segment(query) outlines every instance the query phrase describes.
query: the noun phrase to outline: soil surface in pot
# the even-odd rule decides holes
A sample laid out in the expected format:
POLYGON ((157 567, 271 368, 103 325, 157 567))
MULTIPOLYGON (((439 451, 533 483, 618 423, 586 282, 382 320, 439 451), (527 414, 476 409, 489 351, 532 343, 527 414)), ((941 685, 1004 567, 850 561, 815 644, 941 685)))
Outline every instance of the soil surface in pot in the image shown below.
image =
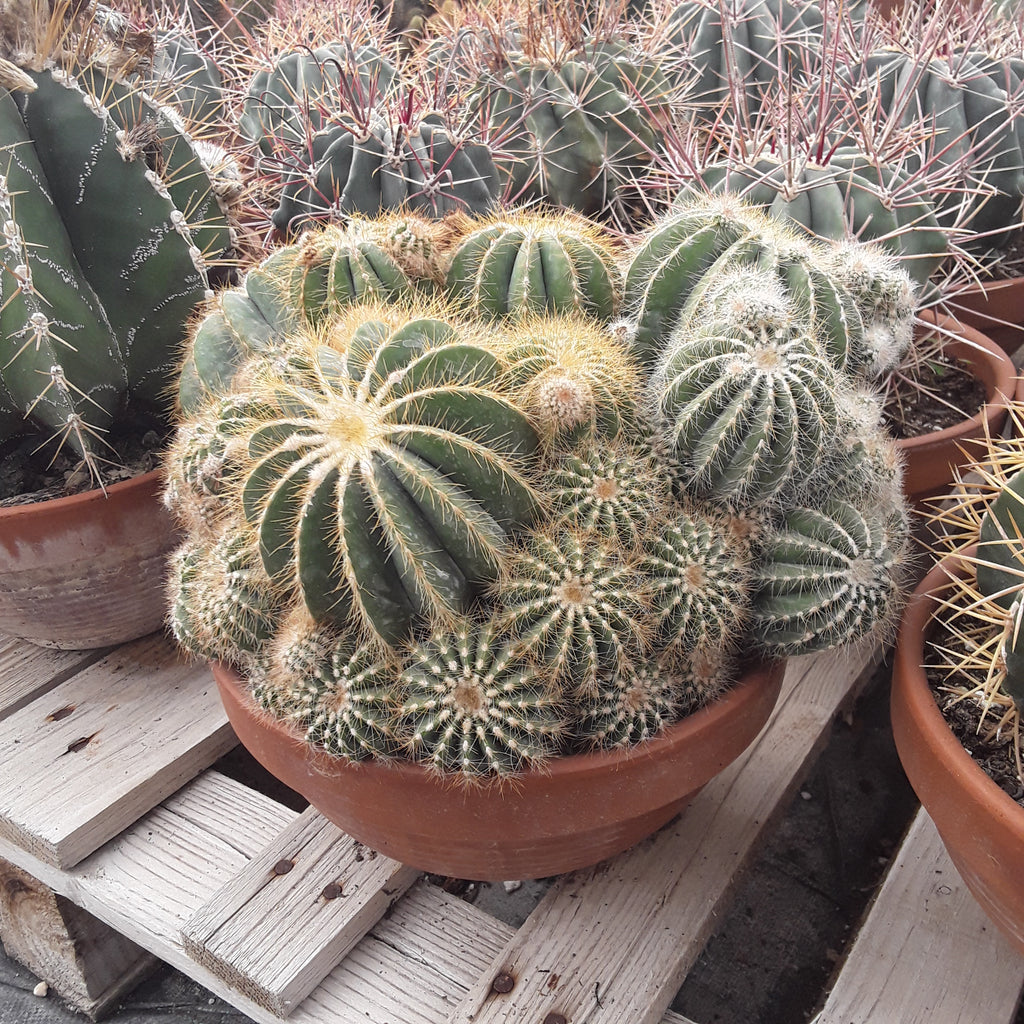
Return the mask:
MULTIPOLYGON (((97 483, 82 460, 70 450, 62 450, 55 455, 50 447, 40 449, 38 437, 26 437, 0 447, 0 508, 33 503, 72 495, 96 489, 97 483)), ((157 468, 166 438, 153 429, 143 433, 111 441, 110 462, 99 464, 100 482, 105 486, 138 476, 157 468)))
MULTIPOLYGON (((964 672, 962 683, 945 671, 929 668, 926 675, 937 705, 951 731, 978 766, 1018 804, 1024 808, 1024 789, 1019 778, 1012 727, 997 731, 1001 710, 997 708, 986 711, 981 700, 974 696, 961 696, 958 689, 961 685, 966 690, 983 682, 983 677, 974 678, 964 672)), ((939 625, 925 645, 925 664, 929 665, 949 657, 962 642, 939 625), (938 648, 946 652, 943 656, 930 653, 938 648)))
POLYGON ((898 381, 886 403, 884 413, 885 424, 894 438, 901 440, 922 436, 948 428, 976 415, 985 403, 987 396, 984 383, 967 371, 963 362, 943 359, 932 359, 924 363, 915 371, 914 380, 898 381))

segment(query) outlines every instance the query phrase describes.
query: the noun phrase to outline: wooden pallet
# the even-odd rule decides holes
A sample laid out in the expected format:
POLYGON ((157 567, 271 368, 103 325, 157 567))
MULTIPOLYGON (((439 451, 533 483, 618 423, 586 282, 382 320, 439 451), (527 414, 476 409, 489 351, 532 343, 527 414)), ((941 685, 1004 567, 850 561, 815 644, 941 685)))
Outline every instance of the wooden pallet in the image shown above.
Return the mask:
MULTIPOLYGON (((450 895, 415 872, 362 848, 311 810, 299 813, 209 767, 234 743, 206 667, 181 663, 163 637, 152 637, 111 651, 71 654, 0 642, 0 752, 14 776, 0 788, 0 850, 7 885, 0 927, 9 950, 89 1013, 98 1012, 156 957, 183 971, 257 1021, 308 1024, 499 1024, 687 1024, 667 1009, 775 817, 784 810, 829 733, 832 721, 873 670, 878 652, 872 648, 792 660, 773 720, 746 753, 707 787, 680 818, 626 854, 586 871, 559 877, 519 930, 450 895), (124 964, 120 979, 111 975, 114 960, 124 964)), ((1014 955, 969 899, 923 816, 915 824, 839 976, 817 1024, 985 1021, 1008 1024, 1024 979, 1024 960, 1014 955)))

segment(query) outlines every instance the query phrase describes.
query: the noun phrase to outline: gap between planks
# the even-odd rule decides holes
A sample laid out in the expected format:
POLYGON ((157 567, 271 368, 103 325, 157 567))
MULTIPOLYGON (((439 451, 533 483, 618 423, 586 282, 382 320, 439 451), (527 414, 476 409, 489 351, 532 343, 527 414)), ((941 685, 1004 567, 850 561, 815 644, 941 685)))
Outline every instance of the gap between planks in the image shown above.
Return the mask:
POLYGON ((1012 1024, 1024 981, 1024 960, 989 920, 956 871, 928 814, 919 810, 867 915, 814 1024, 889 1024, 961 1024, 972 1020, 989 1024, 1012 1024))

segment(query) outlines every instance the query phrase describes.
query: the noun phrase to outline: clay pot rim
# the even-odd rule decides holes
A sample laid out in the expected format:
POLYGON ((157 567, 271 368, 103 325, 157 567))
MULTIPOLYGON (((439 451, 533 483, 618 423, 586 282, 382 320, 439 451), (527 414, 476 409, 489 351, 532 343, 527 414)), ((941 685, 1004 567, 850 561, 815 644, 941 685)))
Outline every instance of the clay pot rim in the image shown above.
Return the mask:
POLYGON ((399 758, 350 761, 332 756, 327 750, 308 744, 301 730, 260 707, 252 697, 244 676, 233 666, 224 662, 210 662, 217 682, 232 688, 241 704, 266 727, 279 734, 284 741, 305 748, 309 765, 316 771, 319 763, 329 767, 332 774, 340 766, 353 770, 368 769, 402 778, 426 779, 449 784, 453 790, 468 793, 514 788, 517 782, 536 774, 548 778, 583 778, 591 774, 619 770, 641 758, 658 759, 666 752, 691 743, 696 735, 717 730, 722 720, 731 716, 736 706, 756 702, 760 688, 780 684, 786 660, 766 659, 752 662, 744 668, 735 684, 713 702, 666 727, 661 733, 641 744, 612 750, 599 750, 552 757, 540 765, 508 777, 466 780, 452 772, 451 777, 426 765, 399 758))
MULTIPOLYGON (((1000 819, 1019 819, 1016 827, 1024 829, 1024 809, 986 774, 951 731, 931 692, 923 665, 925 644, 935 623, 940 606, 937 601, 951 586, 954 577, 966 575, 969 570, 961 555, 946 555, 931 568, 915 589, 906 607, 900 627, 894 656, 899 668, 901 694, 927 747, 937 754, 942 773, 956 776, 957 784, 982 811, 1000 819)), ((977 550, 973 544, 962 553, 968 557, 977 550)))
POLYGON ((939 444, 968 435, 981 437, 986 423, 990 433, 998 433, 994 426, 1006 415, 1017 388, 1017 370, 1009 356, 984 333, 962 322, 953 316, 927 308, 917 314, 925 323, 934 322, 935 326, 944 326, 957 336, 948 338, 951 345, 961 345, 970 350, 980 350, 987 354, 996 368, 996 380, 990 396, 975 415, 941 430, 897 440, 898 448, 908 453, 917 449, 939 444))
POLYGON ((97 501, 110 500, 134 489, 146 489, 159 483, 163 476, 163 468, 156 468, 112 484, 106 487, 106 493, 99 487, 70 495, 45 499, 41 501, 21 504, 0 508, 0 519, 15 519, 32 515, 47 514, 57 515, 74 512, 80 507, 97 501))

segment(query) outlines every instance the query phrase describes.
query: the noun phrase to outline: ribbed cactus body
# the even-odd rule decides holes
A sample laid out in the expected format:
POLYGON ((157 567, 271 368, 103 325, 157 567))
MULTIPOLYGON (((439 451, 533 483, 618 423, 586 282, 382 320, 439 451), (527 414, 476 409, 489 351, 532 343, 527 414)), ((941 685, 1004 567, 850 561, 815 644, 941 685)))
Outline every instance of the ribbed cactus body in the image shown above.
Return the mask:
POLYGON ((0 279, 0 381, 4 407, 25 417, 39 430, 62 439, 82 457, 101 450, 100 431, 137 414, 165 416, 166 382, 173 373, 185 321, 208 287, 203 252, 213 258, 229 247, 228 229, 205 171, 188 139, 142 96, 134 94, 92 70, 75 79, 62 72, 25 72, 36 87, 32 92, 5 92, 0 99, 0 145, 5 159, 0 184, 0 219, 3 223, 2 272, 0 279), (176 179, 166 188, 150 163, 176 179), (208 222, 190 233, 193 215, 208 222))
POLYGON ((503 369, 492 354, 462 336, 451 323, 419 316, 398 316, 389 324, 378 307, 370 307, 360 321, 349 320, 347 338, 333 338, 334 347, 319 343, 317 335, 295 340, 287 360, 265 359, 254 376, 275 413, 252 431, 242 499, 246 514, 259 533, 261 557, 269 575, 299 589, 312 617, 345 625, 352 618, 389 644, 402 640, 417 620, 451 614, 471 605, 480 587, 494 577, 508 531, 532 517, 535 497, 523 473, 538 441, 526 419, 496 385, 503 369))
POLYGON ((626 664, 615 671, 601 674, 598 680, 596 694, 581 703, 576 731, 580 742, 592 747, 611 749, 626 747, 643 742, 657 735, 665 726, 676 718, 678 711, 678 681, 671 673, 650 662, 642 662, 638 665, 626 664))
POLYGON ((840 147, 830 152, 825 165, 805 161, 795 171, 784 162, 762 156, 747 166, 734 160, 708 164, 700 170, 700 181, 713 192, 736 191, 747 202, 777 218, 799 226, 820 239, 842 240, 851 237, 863 241, 877 240, 893 253, 921 287, 941 263, 949 248, 946 233, 939 228, 932 197, 922 189, 901 168, 870 160, 853 147, 840 147))
POLYGON ((991 502, 981 521, 978 538, 977 584, 980 592, 1006 610, 1017 599, 1024 584, 1024 470, 1011 476, 991 502))
POLYGON ((638 359, 648 367, 654 367, 661 357, 669 337, 690 297, 691 292, 707 270, 732 247, 739 242, 770 235, 773 223, 762 214, 731 196, 715 197, 696 196, 679 206, 654 224, 651 229, 638 239, 630 258, 625 278, 623 307, 625 315, 636 325, 631 343, 638 359))
POLYGON ((1000 688, 1013 700, 1018 712, 1024 709, 1024 604, 1019 589, 1009 608, 1002 640, 1002 659, 1005 672, 1000 688))
POLYGON ((676 509, 656 535, 648 534, 640 567, 651 579, 654 609, 659 631, 659 642, 674 662, 684 663, 688 655, 698 648, 732 649, 738 645, 744 630, 750 602, 750 557, 747 548, 730 534, 721 516, 694 504, 676 509))
POLYGON ((750 505, 770 499, 791 482, 813 471, 821 445, 837 427, 836 393, 840 388, 838 375, 801 319, 795 315, 771 272, 757 275, 740 269, 721 281, 720 293, 677 327, 662 367, 651 385, 665 418, 684 485, 691 495, 750 505))
POLYGON ((661 463, 650 451, 627 441, 596 443, 589 440, 563 456, 557 458, 542 480, 541 489, 546 501, 546 510, 553 520, 604 537, 614 537, 628 547, 636 547, 651 531, 651 523, 663 515, 670 502, 669 486, 661 463))
POLYGON ((614 208, 617 200, 648 167, 663 135, 660 120, 667 108, 671 87, 657 63, 620 40, 590 41, 557 59, 533 58, 513 48, 494 61, 497 67, 480 75, 472 91, 472 105, 486 115, 489 131, 501 139, 499 168, 508 179, 508 191, 515 200, 543 199, 555 206, 595 215, 614 208))
POLYGON ((336 109, 368 109, 389 91, 398 73, 391 61, 372 45, 355 46, 339 41, 314 48, 287 52, 278 56, 270 67, 257 72, 249 83, 239 117, 239 134, 268 157, 281 152, 301 152, 314 134, 326 126, 336 109))
POLYGON ((580 316, 525 316, 517 321, 497 341, 508 365, 507 380, 520 406, 527 412, 545 444, 570 447, 583 436, 601 435, 607 437, 640 430, 638 402, 641 389, 640 371, 626 346, 601 324, 580 316))
POLYGON ((673 9, 667 27, 669 44, 688 58, 682 68, 685 87, 682 100, 706 120, 714 121, 727 104, 736 104, 732 115, 740 119, 755 118, 762 101, 784 82, 806 70, 805 54, 814 53, 820 45, 820 31, 805 5, 784 0, 734 0, 726 4, 705 0, 684 0, 673 9))
POLYGON ((499 584, 492 590, 499 626, 515 635, 516 643, 542 663, 557 683, 572 693, 593 693, 597 689, 599 672, 614 670, 641 652, 650 640, 647 582, 638 570, 634 558, 614 540, 581 530, 551 528, 527 534, 523 544, 509 553, 499 584))
POLYGON ((180 111, 189 126, 210 127, 222 121, 225 115, 225 100, 222 76, 215 62, 184 32, 176 30, 159 30, 154 35, 155 45, 151 68, 144 79, 144 87, 162 102, 171 104, 180 111))
POLYGON ((178 644, 197 657, 241 663, 258 652, 273 634, 281 607, 281 595, 263 571, 251 530, 229 527, 217 538, 191 538, 172 555, 169 584, 169 626, 178 644))
POLYGON ((1019 127, 1019 88, 1015 97, 1006 88, 1014 88, 1005 71, 992 72, 990 59, 982 55, 959 53, 934 58, 925 63, 908 54, 894 51, 877 51, 843 72, 855 86, 862 88, 869 117, 876 121, 881 111, 900 127, 928 126, 928 134, 921 147, 908 149, 906 167, 912 174, 927 162, 948 169, 967 189, 937 196, 940 222, 947 226, 956 222, 982 235, 977 244, 983 249, 1004 244, 1024 196, 1024 136, 1019 127))
POLYGON ((289 335, 303 326, 316 326, 353 304, 374 299, 397 299, 414 291, 414 283, 402 265, 426 269, 427 258, 413 250, 430 246, 428 241, 414 237, 415 227, 401 219, 354 222, 345 229, 335 226, 307 232, 294 245, 279 247, 257 267, 250 270, 239 286, 218 292, 193 330, 185 366, 179 385, 179 403, 185 412, 197 410, 210 396, 222 393, 229 387, 240 365, 257 353, 284 348, 289 335))
POLYGON ((905 558, 906 531, 894 528, 890 510, 855 506, 846 499, 824 499, 814 507, 795 507, 786 511, 778 528, 766 536, 756 565, 752 620, 753 634, 768 653, 778 656, 789 656, 832 648, 890 628, 898 608, 905 558))
POLYGON ((402 713, 412 755, 439 771, 453 772, 469 780, 491 776, 500 778, 537 765, 556 752, 556 742, 564 730, 558 694, 547 685, 547 677, 505 645, 489 626, 466 621, 453 631, 437 632, 413 649, 404 666, 400 680, 407 693, 402 713))
POLYGON ((495 205, 500 185, 489 147, 451 128, 440 113, 427 113, 408 124, 377 110, 360 125, 330 124, 312 136, 308 145, 283 172, 280 199, 271 219, 277 230, 288 236, 319 220, 339 219, 354 214, 373 216, 382 211, 405 209, 438 219, 451 212, 486 213, 495 205))
POLYGON ((493 317, 513 317, 531 313, 580 313, 608 322, 616 315, 621 297, 621 274, 608 239, 594 226, 574 216, 525 213, 516 216, 482 221, 459 239, 452 253, 447 279, 449 293, 466 301, 472 310, 493 317))

